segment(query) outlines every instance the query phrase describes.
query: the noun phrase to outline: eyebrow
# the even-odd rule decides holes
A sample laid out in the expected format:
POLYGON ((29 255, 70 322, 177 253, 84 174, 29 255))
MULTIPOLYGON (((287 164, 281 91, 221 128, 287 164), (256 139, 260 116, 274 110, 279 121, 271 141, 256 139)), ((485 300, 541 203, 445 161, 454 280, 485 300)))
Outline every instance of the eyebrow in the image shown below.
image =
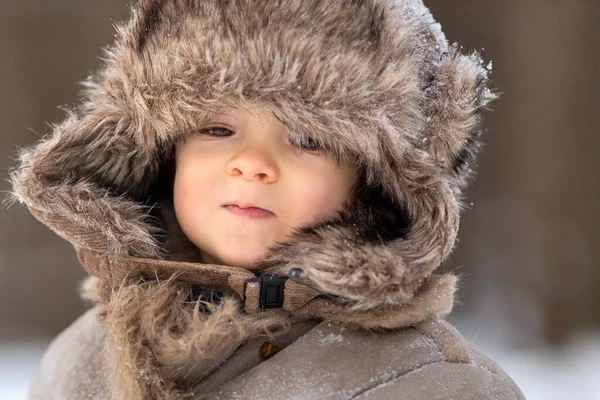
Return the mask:
POLYGON ((232 114, 226 111, 216 111, 211 113, 210 118, 205 122, 208 123, 214 122, 226 117, 231 118, 235 120, 235 124, 234 122, 233 127, 236 131, 237 129, 237 122, 238 118, 232 114))
POLYGON ((221 116, 234 117, 232 116, 234 115, 227 111, 216 111, 211 114, 211 118, 215 118, 221 116))

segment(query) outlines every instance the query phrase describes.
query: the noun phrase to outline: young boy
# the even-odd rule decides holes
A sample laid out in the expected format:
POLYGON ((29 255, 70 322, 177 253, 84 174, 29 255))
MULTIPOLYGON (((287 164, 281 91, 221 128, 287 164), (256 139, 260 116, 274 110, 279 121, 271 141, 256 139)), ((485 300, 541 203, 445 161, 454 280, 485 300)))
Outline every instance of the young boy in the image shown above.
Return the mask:
POLYGON ((57 337, 47 351, 31 386, 30 399, 90 398, 95 399, 319 399, 524 399, 518 387, 496 364, 469 347, 457 330, 441 319, 452 310, 457 277, 433 272, 450 254, 455 244, 463 191, 472 172, 481 130, 480 112, 495 96, 489 92, 487 71, 478 55, 462 55, 455 45, 449 46, 437 23, 419 0, 343 0, 144 0, 135 5, 131 20, 119 26, 115 44, 106 50, 104 67, 86 82, 85 100, 35 146, 21 150, 19 165, 11 171, 12 199, 25 203, 33 215, 75 246, 81 264, 92 275, 84 284, 85 296, 99 303, 57 337))

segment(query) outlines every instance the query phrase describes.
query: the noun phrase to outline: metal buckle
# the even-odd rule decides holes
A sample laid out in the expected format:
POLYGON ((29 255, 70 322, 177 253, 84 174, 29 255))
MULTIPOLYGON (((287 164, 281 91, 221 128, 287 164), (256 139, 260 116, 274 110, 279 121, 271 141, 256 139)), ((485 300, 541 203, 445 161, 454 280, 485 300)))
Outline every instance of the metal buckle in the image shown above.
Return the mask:
POLYGON ((247 283, 250 282, 259 282, 260 286, 259 309, 274 308, 279 308, 283 307, 285 283, 289 277, 285 276, 275 276, 263 275, 258 277, 248 279, 244 281, 244 305, 246 300, 245 296, 247 283))

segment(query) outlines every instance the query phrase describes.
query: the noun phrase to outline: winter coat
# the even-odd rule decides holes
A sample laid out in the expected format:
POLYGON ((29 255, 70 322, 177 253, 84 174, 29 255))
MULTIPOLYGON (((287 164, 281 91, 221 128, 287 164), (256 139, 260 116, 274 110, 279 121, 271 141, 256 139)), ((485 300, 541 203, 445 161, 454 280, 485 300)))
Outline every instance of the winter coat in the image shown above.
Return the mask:
POLYGON ((105 49, 104 66, 85 81, 84 100, 34 146, 20 150, 18 163, 10 172, 12 200, 24 203, 37 219, 73 244, 82 265, 91 276, 84 283, 84 296, 98 304, 66 329, 48 348, 31 386, 30 399, 315 399, 319 398, 346 399, 524 399, 517 386, 498 366, 468 346, 459 333, 442 319, 452 310, 457 277, 434 272, 455 248, 463 191, 472 173, 481 133, 480 111, 496 96, 488 90, 488 71, 477 53, 466 55, 447 42, 439 26, 419 0, 283 0, 263 2, 256 0, 142 0, 132 8, 132 19, 118 25, 115 43, 105 49), (172 212, 173 147, 224 106, 241 107, 255 104, 269 109, 297 139, 307 133, 340 157, 353 156, 359 163, 360 185, 353 201, 332 219, 301 228, 289 240, 271 247, 257 274, 239 267, 201 263, 196 247, 185 237, 172 212))
MULTIPOLYGON (((409 400, 434 399, 519 399, 525 398, 513 381, 497 364, 470 348, 459 333, 444 320, 428 320, 403 329, 374 333, 363 330, 348 330, 341 324, 330 322, 307 321, 295 324, 289 333, 272 340, 254 339, 242 345, 220 366, 204 378, 190 376, 185 379, 194 382, 188 392, 198 394, 216 391, 210 398, 219 399, 405 399, 409 400), (282 349, 273 356, 262 349, 267 346, 275 346, 282 349)), ((110 399, 107 387, 106 352, 103 348, 104 337, 95 320, 96 309, 91 309, 54 340, 46 354, 32 384, 29 399, 110 399)))

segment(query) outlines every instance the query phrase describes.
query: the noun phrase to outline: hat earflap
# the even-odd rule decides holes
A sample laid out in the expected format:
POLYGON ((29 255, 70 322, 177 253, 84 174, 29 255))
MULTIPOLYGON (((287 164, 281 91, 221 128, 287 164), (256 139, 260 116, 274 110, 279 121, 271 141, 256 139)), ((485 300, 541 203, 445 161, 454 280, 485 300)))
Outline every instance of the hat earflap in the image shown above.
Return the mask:
POLYGON ((482 129, 481 111, 493 100, 497 98, 497 94, 491 92, 488 86, 491 63, 485 67, 479 54, 475 52, 469 55, 461 54, 456 44, 452 44, 448 52, 443 54, 436 73, 426 90, 428 97, 426 113, 427 127, 419 147, 428 152, 445 171, 456 195, 460 195, 467 185, 474 172, 476 157, 482 145, 481 141, 482 129))

